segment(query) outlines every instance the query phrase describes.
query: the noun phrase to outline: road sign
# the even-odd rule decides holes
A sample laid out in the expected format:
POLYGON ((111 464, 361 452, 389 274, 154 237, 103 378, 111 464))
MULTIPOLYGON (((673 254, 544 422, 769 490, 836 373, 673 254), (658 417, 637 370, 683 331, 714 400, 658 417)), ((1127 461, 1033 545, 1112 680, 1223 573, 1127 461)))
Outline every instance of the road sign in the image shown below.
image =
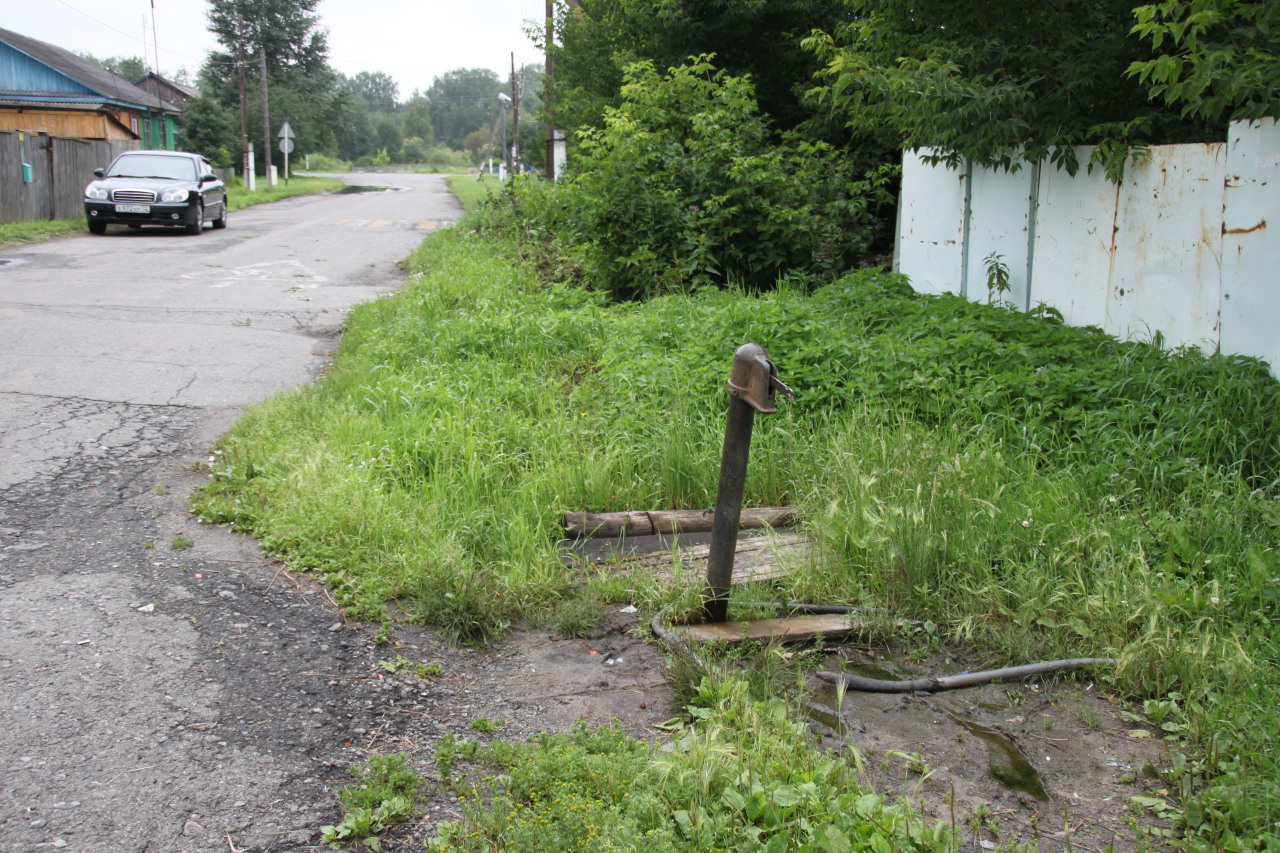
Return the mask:
POLYGON ((279 137, 283 139, 291 139, 295 138, 295 134, 292 130, 287 120, 283 125, 278 134, 279 137))
POLYGON ((287 154, 291 153, 295 146, 295 144, 292 138, 281 138, 279 144, 279 148, 283 153, 287 154))

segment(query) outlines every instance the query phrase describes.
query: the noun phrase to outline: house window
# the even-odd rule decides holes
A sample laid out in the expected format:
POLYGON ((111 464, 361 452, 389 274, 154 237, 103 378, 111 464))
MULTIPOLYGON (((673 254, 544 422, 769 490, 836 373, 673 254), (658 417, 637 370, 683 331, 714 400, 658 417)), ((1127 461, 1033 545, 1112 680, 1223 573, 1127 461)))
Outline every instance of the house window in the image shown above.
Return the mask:
POLYGON ((154 141, 151 136, 151 123, 150 119, 143 119, 143 136, 144 144, 148 147, 153 147, 154 141))
POLYGON ((138 135, 139 131, 138 120, 136 116, 130 116, 130 123, 131 131, 134 135, 138 135))

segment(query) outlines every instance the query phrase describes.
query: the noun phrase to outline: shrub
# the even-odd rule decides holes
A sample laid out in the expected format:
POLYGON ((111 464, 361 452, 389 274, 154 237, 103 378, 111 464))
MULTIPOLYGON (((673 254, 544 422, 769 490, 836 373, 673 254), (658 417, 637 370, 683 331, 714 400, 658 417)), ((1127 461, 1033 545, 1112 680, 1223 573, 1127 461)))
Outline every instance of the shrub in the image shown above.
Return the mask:
POLYGON ((829 279, 848 269, 869 245, 873 229, 869 208, 889 174, 856 181, 844 159, 827 146, 788 135, 775 143, 757 106, 751 81, 715 70, 705 55, 660 76, 648 62, 629 67, 620 107, 607 113, 604 128, 584 132, 579 158, 568 181, 555 192, 556 206, 540 208, 531 228, 557 234, 570 254, 584 261, 589 282, 623 300, 739 282, 752 290, 771 288, 781 274, 796 274, 829 279))

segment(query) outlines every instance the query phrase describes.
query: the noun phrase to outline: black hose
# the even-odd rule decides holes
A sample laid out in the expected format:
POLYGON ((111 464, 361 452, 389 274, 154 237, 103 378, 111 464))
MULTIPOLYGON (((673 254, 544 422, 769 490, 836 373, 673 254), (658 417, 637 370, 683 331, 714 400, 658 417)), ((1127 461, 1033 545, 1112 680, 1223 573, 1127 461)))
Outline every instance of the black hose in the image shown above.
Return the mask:
POLYGON ((1078 658, 1057 660, 938 678, 928 677, 906 681, 893 681, 872 679, 845 673, 818 672, 817 677, 824 681, 837 684, 856 691, 885 693, 936 692, 980 685, 1003 679, 1015 679, 1091 665, 1113 665, 1117 662, 1112 658, 1078 658))

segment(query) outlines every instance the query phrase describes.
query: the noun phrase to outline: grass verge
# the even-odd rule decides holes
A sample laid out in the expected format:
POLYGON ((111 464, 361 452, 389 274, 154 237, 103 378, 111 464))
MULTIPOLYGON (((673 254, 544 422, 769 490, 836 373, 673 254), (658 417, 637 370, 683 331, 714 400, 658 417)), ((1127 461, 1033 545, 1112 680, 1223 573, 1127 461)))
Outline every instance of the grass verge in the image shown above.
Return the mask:
POLYGON ((275 201, 285 198, 322 192, 334 192, 340 190, 345 185, 337 179, 317 177, 295 177, 290 178, 288 182, 280 180, 275 187, 267 187, 265 180, 258 181, 253 192, 247 191, 240 180, 236 179, 227 184, 230 210, 238 210, 258 204, 275 201))
MULTIPOLYGON (((766 346, 798 400, 756 426, 746 498, 753 505, 799 504, 819 545, 812 567, 767 597, 888 607, 1013 664, 1049 657, 1119 657, 1113 687, 1140 701, 1181 751, 1168 782, 1181 797, 1188 849, 1259 850, 1280 842, 1280 761, 1271 748, 1280 733, 1280 387, 1257 360, 1162 350, 1064 326, 1057 318, 914 294, 895 276, 869 270, 810 293, 787 287, 763 296, 717 291, 618 305, 576 288, 547 284, 515 261, 516 245, 463 226, 432 237, 412 259, 413 277, 401 294, 354 311, 336 363, 323 381, 255 407, 217 448, 212 480, 195 501, 204 518, 250 531, 292 565, 322 575, 352 615, 378 620, 389 598, 461 642, 485 643, 516 618, 534 618, 586 594, 653 607, 692 602, 654 583, 568 576, 555 551, 563 511, 710 507, 724 425, 724 383, 735 347, 750 339, 766 346)), ((827 759, 813 752, 805 764, 816 774, 827 759)), ((701 838, 690 813, 683 840, 701 838)))
POLYGON ((462 203, 466 211, 471 212, 477 210, 487 201, 501 191, 502 183, 497 176, 491 175, 474 176, 470 175, 454 175, 446 178, 449 189, 462 203))
POLYGON ((0 224, 0 249, 23 245, 85 232, 85 222, 83 218, 74 219, 8 223, 0 224))

